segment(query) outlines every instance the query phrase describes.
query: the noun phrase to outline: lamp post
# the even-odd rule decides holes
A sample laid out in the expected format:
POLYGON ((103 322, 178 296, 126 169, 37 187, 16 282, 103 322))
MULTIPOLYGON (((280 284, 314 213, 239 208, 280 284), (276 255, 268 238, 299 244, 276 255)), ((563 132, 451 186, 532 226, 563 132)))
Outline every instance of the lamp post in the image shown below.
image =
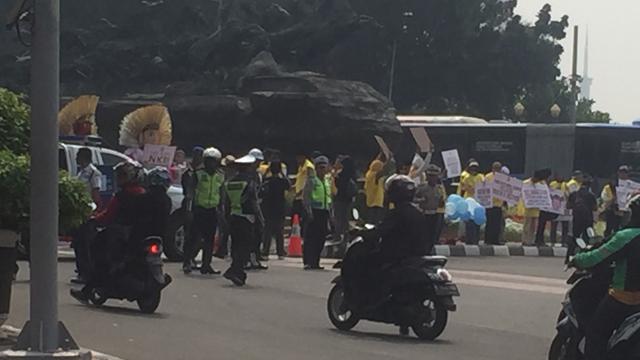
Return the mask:
POLYGON ((550 109, 550 113, 555 122, 557 122, 558 119, 562 112, 562 111, 561 107, 557 104, 554 104, 550 109))
POLYGON ((518 102, 514 107, 514 112, 517 118, 518 122, 521 122, 521 120, 523 117, 524 113, 526 109, 524 105, 522 103, 518 102))

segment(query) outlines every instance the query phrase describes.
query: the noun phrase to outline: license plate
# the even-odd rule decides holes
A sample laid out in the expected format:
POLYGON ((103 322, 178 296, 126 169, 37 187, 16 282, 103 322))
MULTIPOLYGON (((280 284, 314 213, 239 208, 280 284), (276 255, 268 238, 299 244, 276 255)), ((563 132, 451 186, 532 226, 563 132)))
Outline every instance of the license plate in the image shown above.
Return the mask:
POLYGON ((435 288, 435 292, 437 296, 460 296, 460 293, 458 288, 457 285, 451 283, 449 284, 436 285, 435 288))

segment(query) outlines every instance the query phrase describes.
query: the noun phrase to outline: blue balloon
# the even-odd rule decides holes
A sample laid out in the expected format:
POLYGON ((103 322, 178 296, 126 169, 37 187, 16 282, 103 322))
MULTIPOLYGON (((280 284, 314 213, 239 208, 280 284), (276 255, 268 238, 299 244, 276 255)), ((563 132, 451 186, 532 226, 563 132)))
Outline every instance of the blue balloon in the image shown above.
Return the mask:
POLYGON ((468 213, 469 207, 468 208, 468 203, 463 200, 456 203, 455 202, 456 208, 456 213, 460 214, 461 217, 464 213, 468 213))
POLYGON ((474 210, 473 219, 474 223, 478 225, 484 225, 486 222, 486 211, 483 207, 479 207, 474 210))
POLYGON ((456 194, 452 194, 448 197, 447 202, 450 202, 456 204, 465 200, 459 195, 456 194))
POLYGON ((445 206, 445 214, 449 217, 450 217, 455 214, 456 210, 456 207, 454 203, 448 202, 447 202, 445 206))
POLYGON ((467 211, 466 211, 460 215, 460 219, 465 222, 471 220, 471 214, 467 211))

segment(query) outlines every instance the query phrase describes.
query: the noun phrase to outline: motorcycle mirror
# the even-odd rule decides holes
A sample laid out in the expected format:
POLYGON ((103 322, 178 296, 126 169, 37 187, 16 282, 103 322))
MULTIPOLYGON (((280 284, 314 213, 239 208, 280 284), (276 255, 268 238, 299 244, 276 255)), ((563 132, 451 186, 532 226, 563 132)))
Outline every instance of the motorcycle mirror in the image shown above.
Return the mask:
POLYGON ((358 220, 360 219, 359 211, 358 210, 354 208, 352 211, 352 215, 353 219, 357 221, 358 220))
POLYGON ((587 248, 587 245, 585 241, 581 238, 578 238, 574 241, 576 241, 576 245, 581 249, 583 249, 583 250, 587 248))
POLYGON ((589 239, 593 239, 595 236, 595 232, 593 228, 591 227, 590 226, 587 230, 587 234, 589 238, 589 239))
POLYGON ((97 209, 97 205, 93 202, 91 202, 90 205, 92 211, 95 211, 97 209))

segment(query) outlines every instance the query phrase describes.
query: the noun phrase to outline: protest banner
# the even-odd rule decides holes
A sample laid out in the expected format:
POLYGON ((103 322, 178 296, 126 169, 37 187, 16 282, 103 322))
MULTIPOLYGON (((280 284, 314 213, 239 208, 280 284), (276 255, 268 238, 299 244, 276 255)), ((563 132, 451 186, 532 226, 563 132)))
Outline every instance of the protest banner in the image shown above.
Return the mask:
POLYGON ((492 182, 483 182, 476 183, 475 188, 475 192, 474 197, 479 204, 486 208, 491 208, 493 205, 492 201, 493 197, 493 186, 492 182))
POLYGON ((521 197, 522 193, 523 182, 517 178, 511 177, 505 174, 499 173, 494 174, 494 179, 492 183, 492 196, 497 199, 507 202, 510 206, 516 205, 519 201, 521 197))
POLYGON ((375 135, 374 137, 380 148, 387 160, 390 160, 392 156, 392 153, 389 147, 386 143, 382 137, 375 135))
POLYGON ((173 161, 176 149, 177 148, 173 146, 155 145, 146 144, 144 148, 144 153, 142 158, 142 162, 145 167, 151 167, 155 166, 170 167, 173 161))
POLYGON ((424 128, 411 128, 410 130, 413 137, 419 147, 421 152, 425 153, 432 152, 433 144, 427 132, 424 128))
POLYGON ((640 192, 640 183, 635 182, 631 180, 619 180, 619 185, 616 189, 616 197, 618 208, 621 210, 628 210, 627 203, 632 194, 637 193, 635 192, 640 192))
POLYGON ((542 208, 541 210, 551 213, 561 215, 561 216, 568 215, 567 204, 567 198, 564 192, 560 190, 553 189, 550 190, 551 204, 553 206, 546 208, 542 208))
POLYGON ((523 183, 522 194, 525 208, 531 209, 533 208, 540 209, 551 208, 552 204, 549 187, 544 183, 528 183, 524 184, 523 183))
POLYGON ((442 156, 445 167, 447 171, 447 178, 454 178, 460 176, 462 171, 462 167, 457 149, 452 149, 454 150, 443 151, 442 156))

